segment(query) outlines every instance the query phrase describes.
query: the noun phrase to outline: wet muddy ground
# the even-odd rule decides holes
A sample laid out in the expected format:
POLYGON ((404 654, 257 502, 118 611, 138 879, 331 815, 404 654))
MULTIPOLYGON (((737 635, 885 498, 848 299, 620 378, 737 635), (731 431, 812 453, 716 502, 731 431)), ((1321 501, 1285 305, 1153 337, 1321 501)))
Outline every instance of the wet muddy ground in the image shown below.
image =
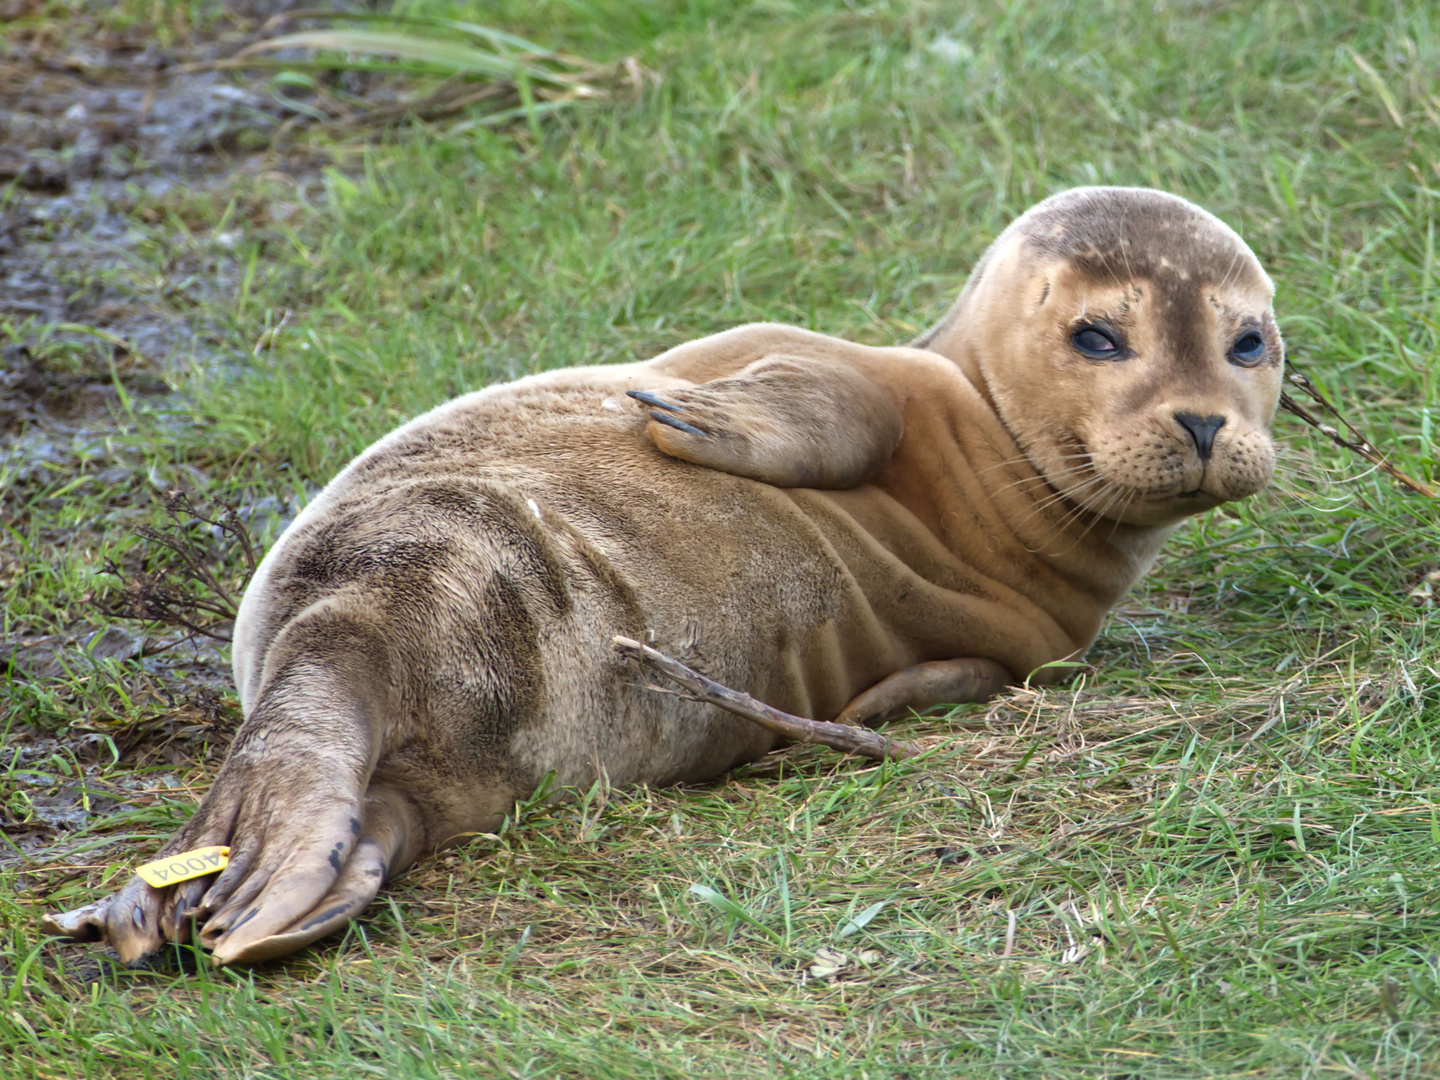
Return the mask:
MULTIPOLYGON (((99 17, 90 26, 9 21, 31 14, 33 5, 8 1, 0 5, 0 368, 0 585, 20 582, 46 554, 98 550, 100 537, 153 522, 160 492, 177 487, 203 494, 210 479, 200 467, 166 463, 151 444, 183 416, 176 388, 184 374, 231 370, 248 356, 221 320, 240 279, 246 230, 285 217, 320 165, 307 151, 279 152, 273 138, 296 113, 258 76, 189 67, 237 52, 284 3, 233 4, 210 30, 164 46, 149 32, 107 30, 99 17), (97 514, 84 524, 62 523, 61 502, 78 492, 96 501, 97 514), (189 212, 199 199, 232 208, 222 215, 189 212)), ((182 786, 185 767, 217 761, 237 719, 225 642, 183 630, 104 616, 90 595, 74 595, 63 620, 7 612, 0 626, 0 668, 16 694, 64 698, 74 719, 62 729, 0 717, 6 783, 0 791, 0 866, 20 864, 48 889, 96 861, 96 850, 124 836, 85 836, 85 827, 117 809, 145 807, 182 786)), ((294 510, 274 498, 250 511, 282 518, 294 510)), ((128 551, 128 571, 151 562, 143 543, 128 551)), ((222 544, 224 536, 201 530, 200 543, 222 544)))
MULTIPOLYGON (((229 186, 235 174, 274 170, 268 138, 285 119, 284 107, 231 72, 179 70, 188 65, 233 52, 244 40, 237 32, 194 45, 183 53, 163 49, 144 35, 107 35, 56 51, 43 33, 9 36, 0 59, 0 179, 10 190, 0 221, 0 315, 39 326, 68 323, 88 327, 120 354, 119 373, 141 393, 163 393, 163 365, 202 346, 206 327, 195 325, 185 311, 219 295, 227 286, 225 260, 194 250, 155 266, 156 249, 172 248, 155 234, 166 213, 165 199, 180 190, 192 195, 229 186)), ((44 359, 31 352, 6 357, 7 429, 24 417, 27 404, 37 417, 65 422, 102 412, 111 380, 83 372, 55 372, 46 387, 44 359)), ((238 231, 209 238, 222 252, 234 246, 238 231)))

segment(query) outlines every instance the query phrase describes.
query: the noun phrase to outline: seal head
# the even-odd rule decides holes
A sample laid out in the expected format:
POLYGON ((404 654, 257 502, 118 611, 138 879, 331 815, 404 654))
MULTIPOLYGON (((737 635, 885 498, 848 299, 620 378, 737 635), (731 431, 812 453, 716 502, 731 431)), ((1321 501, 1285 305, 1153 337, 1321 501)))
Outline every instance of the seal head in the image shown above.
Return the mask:
POLYGON ((1274 469, 1274 447, 1268 430, 1279 398, 1284 350, 1272 309, 1273 284, 1243 240, 1219 219, 1181 198, 1149 189, 1080 187, 1049 198, 1018 219, 993 243, 945 319, 915 343, 953 358, 989 396, 997 413, 1041 475, 1062 499, 1102 519, 1158 527, 1262 489, 1274 469))

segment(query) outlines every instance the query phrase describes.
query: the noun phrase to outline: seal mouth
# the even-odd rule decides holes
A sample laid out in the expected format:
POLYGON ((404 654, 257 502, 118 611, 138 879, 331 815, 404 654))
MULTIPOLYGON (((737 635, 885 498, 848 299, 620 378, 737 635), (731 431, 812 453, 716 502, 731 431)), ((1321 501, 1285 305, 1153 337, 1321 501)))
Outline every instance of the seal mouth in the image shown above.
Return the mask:
POLYGON ((1226 495, 1201 488, 1177 492, 1168 496, 1159 497, 1156 502, 1177 506, 1185 514, 1197 513, 1230 501, 1226 495))

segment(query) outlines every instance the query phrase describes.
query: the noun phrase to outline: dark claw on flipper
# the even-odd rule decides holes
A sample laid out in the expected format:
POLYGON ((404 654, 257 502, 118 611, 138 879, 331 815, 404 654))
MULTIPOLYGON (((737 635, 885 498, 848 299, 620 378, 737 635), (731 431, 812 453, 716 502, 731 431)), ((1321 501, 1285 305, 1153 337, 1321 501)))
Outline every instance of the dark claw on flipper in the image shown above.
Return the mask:
POLYGON ((652 392, 640 390, 628 390, 626 395, 649 406, 674 411, 678 411, 681 407, 665 400, 652 392))
POLYGON ((652 419, 688 434, 704 437, 709 437, 709 433, 701 429, 667 414, 652 410, 648 413, 652 419))

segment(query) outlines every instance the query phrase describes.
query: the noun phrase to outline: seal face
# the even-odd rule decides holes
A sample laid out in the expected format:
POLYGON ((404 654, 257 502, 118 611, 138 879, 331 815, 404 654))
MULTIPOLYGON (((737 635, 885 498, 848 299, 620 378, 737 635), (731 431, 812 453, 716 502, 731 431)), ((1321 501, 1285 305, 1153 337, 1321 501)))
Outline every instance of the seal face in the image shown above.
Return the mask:
POLYGON ((1277 401, 1283 350, 1270 307, 1271 283, 1236 233, 1178 197, 1138 189, 1086 188, 1049 198, 1006 229, 980 262, 948 316, 911 348, 870 348, 783 325, 742 326, 635 364, 555 371, 461 397, 392 432, 358 457, 307 507, 265 557, 242 602, 234 638, 235 675, 246 717, 215 783, 188 824, 157 853, 168 868, 224 850, 223 870, 158 886, 135 876, 117 896, 43 921, 50 932, 109 941, 130 961, 195 932, 220 962, 257 961, 292 951, 342 926, 423 853, 494 827, 551 772, 562 787, 703 780, 772 749, 774 736, 710 706, 649 689, 610 647, 615 635, 649 642, 721 683, 799 716, 866 724, 938 704, 977 700, 1090 646, 1106 612, 1147 569, 1175 520, 1263 487, 1274 461, 1268 429, 1277 401))
POLYGON ((1214 216, 1175 196, 1144 189, 1089 188, 1070 191, 1044 201, 1012 225, 988 252, 955 310, 919 343, 955 356, 972 350, 1002 418, 1053 489, 1065 499, 1105 519, 1139 525, 1162 525, 1262 489, 1274 469, 1274 450, 1269 431, 1280 387, 1284 350, 1271 308, 1274 286, 1242 239, 1214 216))

